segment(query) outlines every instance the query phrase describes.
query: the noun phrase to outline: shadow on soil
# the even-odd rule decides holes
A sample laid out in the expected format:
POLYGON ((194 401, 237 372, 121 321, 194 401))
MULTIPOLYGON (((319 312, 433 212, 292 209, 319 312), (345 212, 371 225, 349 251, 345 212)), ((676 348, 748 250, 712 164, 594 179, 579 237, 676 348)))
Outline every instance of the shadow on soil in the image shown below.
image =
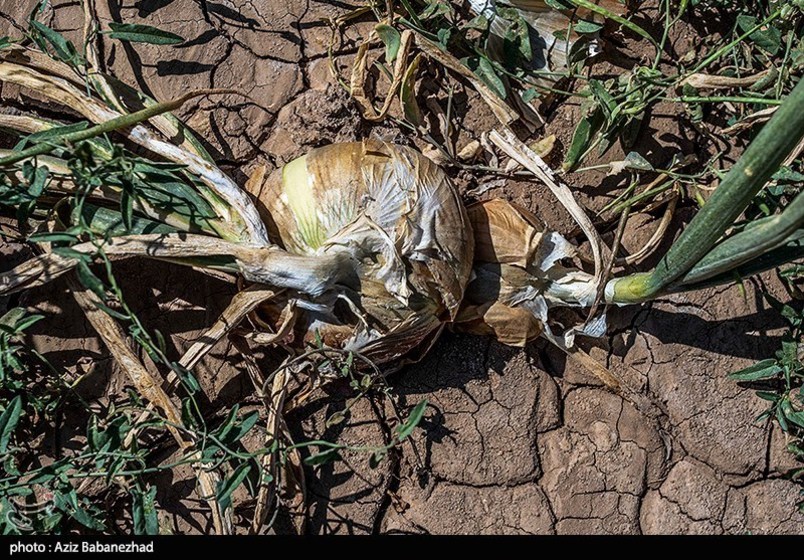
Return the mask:
MULTIPOLYGON (((653 335, 663 343, 687 346, 722 355, 757 360, 769 357, 779 345, 779 337, 768 333, 785 325, 783 319, 764 302, 757 301, 758 312, 725 321, 708 320, 705 311, 694 307, 666 310, 656 306, 611 310, 610 319, 617 355, 624 355, 633 344, 638 331, 653 335)), ((433 447, 454 437, 443 414, 430 396, 451 387, 463 391, 469 382, 487 380, 490 373, 505 376, 506 365, 519 351, 480 337, 446 332, 425 359, 391 376, 390 382, 403 410, 427 396, 432 405, 420 425, 426 433, 420 455, 422 476, 426 478, 433 447)), ((147 327, 166 333, 198 333, 211 325, 234 293, 231 286, 172 264, 162 267, 158 278, 146 278, 154 271, 139 260, 116 264, 124 292, 147 327)), ((310 514, 307 533, 331 532, 336 529, 350 533, 372 532, 377 529, 343 517, 333 508, 331 491, 362 475, 325 465, 314 472, 308 469, 308 510, 310 514)), ((236 403, 256 402, 251 385, 240 365, 240 357, 229 348, 227 356, 221 356, 227 377, 218 384, 211 401, 207 398, 201 400, 202 407, 212 416, 236 403)), ((71 298, 57 283, 41 290, 38 297, 43 297, 59 308, 60 339, 85 339, 90 331, 71 298)), ((158 487, 167 489, 161 502, 176 517, 182 518, 196 530, 205 531, 194 514, 187 481, 174 481, 172 473, 164 473, 158 487)), ((306 417, 325 418, 341 408, 353 392, 343 383, 326 388, 326 394, 293 413, 289 419, 293 424, 306 417)), ((535 342, 526 349, 531 363, 553 376, 563 377, 566 366, 565 355, 542 342, 535 342)), ((360 418, 359 422, 374 423, 389 436, 387 412, 375 404, 371 413, 360 418)), ((337 496, 337 504, 371 500, 372 485, 365 479, 360 491, 337 496)), ((77 350, 70 348, 48 352, 47 357, 55 365, 75 364, 77 350)), ((337 441, 343 434, 344 424, 337 424, 324 429, 321 440, 337 441)), ((94 372, 92 394, 104 393, 110 376, 94 372)), ((53 321, 42 321, 33 332, 39 336, 52 335, 53 321)), ((177 360, 181 350, 168 337, 168 355, 177 360)), ((392 453, 390 474, 392 491, 398 475, 392 453)), ((109 361, 97 359, 97 369, 109 370, 109 361)), ((26 296, 20 304, 34 304, 37 297, 26 296)), ((277 526, 280 531, 291 528, 280 519, 277 526)), ((292 428, 298 438, 305 437, 298 428, 292 428)), ((387 494, 379 507, 389 507, 387 494)))

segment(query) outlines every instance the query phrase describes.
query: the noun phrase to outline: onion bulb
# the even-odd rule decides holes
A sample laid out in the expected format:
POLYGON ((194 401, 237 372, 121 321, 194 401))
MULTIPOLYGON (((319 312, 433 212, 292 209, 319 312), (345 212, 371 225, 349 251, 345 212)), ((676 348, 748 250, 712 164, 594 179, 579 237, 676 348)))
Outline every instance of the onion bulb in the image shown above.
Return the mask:
POLYGON ((448 177, 431 161, 413 149, 374 140, 337 144, 317 148, 279 169, 254 190, 271 239, 290 253, 341 267, 338 283, 316 296, 312 290, 287 290, 260 308, 260 317, 277 331, 291 306, 296 310, 296 322, 287 342, 299 348, 318 339, 329 347, 357 352, 378 364, 392 362, 410 356, 415 349, 435 339, 445 322, 452 321, 457 315, 470 276, 474 243, 466 211, 448 177))

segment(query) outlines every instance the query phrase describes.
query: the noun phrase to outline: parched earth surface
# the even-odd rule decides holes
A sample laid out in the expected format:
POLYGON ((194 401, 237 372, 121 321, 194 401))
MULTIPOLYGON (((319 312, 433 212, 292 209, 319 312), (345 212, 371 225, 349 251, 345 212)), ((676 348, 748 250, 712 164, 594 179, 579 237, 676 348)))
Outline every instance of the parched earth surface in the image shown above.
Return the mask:
MULTIPOLYGON (((760 290, 786 300, 789 296, 772 273, 739 286, 714 288, 686 297, 670 297, 645 306, 609 310, 609 335, 588 347, 591 354, 646 399, 638 405, 604 388, 597 379, 543 343, 519 351, 483 338, 446 332, 423 362, 405 368, 390 379, 403 409, 426 398, 431 405, 412 440, 373 470, 365 454, 345 453, 343 461, 308 471, 308 533, 801 533, 804 517, 796 509, 800 488, 783 476, 793 465, 779 427, 753 421, 764 409, 763 401, 725 376, 729 373, 772 355, 778 347, 783 321, 764 303, 760 290)), ((405 136, 390 125, 368 127, 331 71, 329 19, 350 12, 349 2, 250 0, 99 0, 100 21, 144 22, 182 35, 187 41, 176 48, 104 42, 102 56, 114 74, 159 99, 168 99, 195 88, 235 88, 248 96, 225 95, 193 102, 180 112, 240 184, 258 163, 273 169, 315 146, 372 136, 401 140, 405 136)), ((130 302, 148 326, 171 334, 175 357, 217 316, 233 293, 230 286, 176 267, 132 260, 117 267, 130 302)), ((59 366, 88 375, 78 389, 88 397, 105 398, 122 390, 124 383, 61 283, 27 296, 23 302, 48 314, 32 339, 59 366)), ((289 417, 299 435, 316 435, 357 445, 383 442, 385 407, 359 403, 345 424, 325 428, 324 416, 342 406, 346 391, 337 387, 289 417)), ((223 342, 197 371, 212 411, 239 402, 258 406, 236 351, 223 342)), ((209 532, 210 524, 189 471, 178 469, 160 477, 158 500, 164 527, 174 532, 209 532)), ((457 180, 464 192, 504 197, 529 207, 551 227, 569 234, 573 224, 536 182, 485 182, 464 174, 457 180)), ((672 111, 658 107, 644 133, 648 159, 667 162, 673 153, 692 154, 701 148, 672 111)), ((359 40, 373 25, 359 20, 334 37, 333 63, 346 79, 359 40)), ((465 88, 459 148, 495 122, 465 88)), ((78 40, 82 23, 79 3, 55 0, 43 19, 78 40)), ((602 174, 571 176, 581 200, 594 210, 610 199, 602 174)), ((578 113, 578 105, 566 101, 549 114, 546 130, 565 146, 578 113)), ((0 32, 19 34, 12 26, 26 18, 35 2, 0 0, 0 32)), ((626 250, 635 251, 653 234, 652 217, 632 218, 624 240, 626 250)), ((692 32, 672 38, 679 52, 696 47, 692 32)), ((6 245, 0 268, 6 271, 20 255, 6 245)), ((235 510, 244 527, 251 510, 235 510)))

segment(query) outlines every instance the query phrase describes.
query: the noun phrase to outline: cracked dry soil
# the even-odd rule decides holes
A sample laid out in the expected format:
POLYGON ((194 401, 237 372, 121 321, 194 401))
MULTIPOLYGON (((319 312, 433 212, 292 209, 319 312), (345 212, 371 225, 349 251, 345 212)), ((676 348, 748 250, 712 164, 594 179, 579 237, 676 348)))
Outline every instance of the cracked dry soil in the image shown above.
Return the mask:
MULTIPOLYGON (((776 276, 768 274, 738 287, 712 288, 684 299, 673 296, 646 306, 611 310, 609 335, 589 349, 592 355, 657 405, 649 415, 611 392, 552 348, 536 343, 521 351, 486 339, 446 333, 425 360, 396 374, 391 381, 404 406, 428 399, 431 405, 413 441, 372 470, 365 455, 346 453, 343 461, 308 472, 309 533, 802 533, 804 518, 796 509, 800 488, 782 476, 792 465, 782 433, 775 425, 754 423, 764 404, 725 375, 774 353, 784 324, 763 302, 759 289, 788 298, 776 276)), ((324 21, 349 11, 349 3, 318 0, 99 0, 100 21, 144 22, 181 35, 188 41, 175 48, 103 42, 102 56, 113 73, 161 100, 198 88, 235 88, 248 95, 199 100, 179 113, 207 142, 215 155, 240 183, 257 163, 275 168, 315 146, 374 135, 402 140, 402 133, 388 125, 369 127, 330 72, 327 53, 331 31, 324 21)), ((132 260, 117 267, 125 292, 147 326, 172 334, 174 359, 217 316, 233 293, 229 286, 179 267, 132 260)), ((78 389, 87 397, 103 399, 120 392, 125 384, 60 282, 23 298, 48 315, 32 338, 35 345, 57 365, 89 375, 78 389)), ((342 405, 346 390, 333 386, 326 395, 290 416, 300 435, 321 435, 354 444, 383 442, 382 408, 362 400, 346 423, 326 429, 323 418, 342 405)), ((197 373, 214 412, 240 401, 245 409, 258 405, 235 351, 224 341, 203 363, 197 373)), ((179 468, 156 479, 163 522, 175 532, 208 532, 211 526, 188 469, 179 468)), ((645 133, 650 159, 667 160, 674 153, 692 153, 700 147, 673 111, 659 108, 645 133)), ((483 196, 502 196, 530 208, 553 228, 568 234, 573 226, 544 188, 534 183, 511 181, 490 187, 483 196)), ((459 89, 465 100, 458 147, 495 123, 471 90, 459 89)), ((346 28, 333 47, 335 66, 347 75, 359 39, 373 24, 359 22, 346 28)), ((81 27, 80 6, 75 2, 55 0, 47 16, 51 25, 77 40, 81 27)), ((572 178, 583 203, 595 210, 607 201, 603 175, 590 173, 572 178)), ((579 109, 565 101, 549 115, 546 130, 566 145, 579 109)), ((35 1, 0 0, 0 35, 27 16, 35 1)), ((624 246, 632 252, 652 234, 651 217, 636 217, 629 223, 624 246)), ((674 35, 673 46, 681 51, 695 47, 693 30, 674 35)), ((456 180, 464 191, 477 186, 473 177, 461 176, 456 180)), ((251 509, 235 509, 244 528, 251 509)), ((19 93, 6 87, 2 96, 21 100, 19 93)), ((11 268, 14 258, 2 257, 0 267, 11 268)))

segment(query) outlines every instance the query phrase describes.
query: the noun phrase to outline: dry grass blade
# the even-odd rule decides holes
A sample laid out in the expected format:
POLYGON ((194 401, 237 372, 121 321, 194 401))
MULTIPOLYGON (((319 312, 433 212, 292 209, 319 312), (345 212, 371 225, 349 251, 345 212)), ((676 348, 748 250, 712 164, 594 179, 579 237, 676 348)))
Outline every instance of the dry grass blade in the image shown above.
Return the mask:
POLYGON ((577 347, 567 347, 561 337, 557 337, 546 332, 542 335, 567 354, 569 359, 586 369, 596 377, 609 389, 633 404, 636 409, 643 413, 646 417, 656 421, 667 418, 667 414, 657 402, 637 389, 633 388, 622 378, 601 364, 585 351, 577 347))
MULTIPOLYGON (((138 110, 156 103, 155 101, 104 72, 101 58, 98 53, 98 42, 102 36, 98 31, 97 18, 94 0, 83 0, 85 57, 91 70, 86 76, 101 97, 121 113, 126 113, 132 110, 138 110)), ((168 138, 182 140, 177 144, 182 148, 203 158, 212 161, 197 139, 187 127, 171 114, 162 114, 152 118, 148 122, 168 138)))
MULTIPOLYGON (((276 442, 279 426, 280 413, 284 404, 286 376, 285 369, 286 360, 276 373, 274 377, 270 394, 266 394, 267 382, 255 359, 248 343, 242 336, 231 336, 232 343, 241 355, 247 372, 266 410, 266 435, 263 445, 267 450, 276 442)), ((278 479, 277 458, 277 450, 266 454, 262 456, 256 505, 251 525, 249 530, 250 534, 258 534, 265 524, 268 512, 276 500, 276 484, 278 479)))
POLYGON ((722 130, 722 133, 731 135, 750 128, 756 124, 768 121, 778 109, 778 106, 773 106, 756 112, 751 114, 734 124, 722 130))
POLYGON ((195 341, 182 357, 179 364, 190 370, 211 350, 214 345, 233 329, 253 310, 261 303, 272 298, 276 295, 275 291, 255 285, 235 295, 231 302, 224 311, 214 325, 195 341))
POLYGON ((417 32, 416 39, 416 44, 426 55, 452 71, 467 79, 478 92, 500 122, 506 126, 518 119, 517 113, 464 65, 452 55, 442 50, 435 44, 417 32))
MULTIPOLYGON (((123 130, 163 113, 177 109, 192 98, 203 96, 228 92, 230 90, 219 90, 209 89, 190 92, 173 100, 151 105, 134 113, 122 115, 88 128, 71 132, 58 137, 58 141, 63 144, 69 144, 91 139, 110 132, 123 130)), ((12 152, 11 156, 0 159, 0 166, 6 166, 50 152, 53 144, 41 143, 21 150, 12 152)))
MULTIPOLYGON (((255 285, 237 294, 212 327, 194 343, 180 359, 179 364, 189 370, 195 367, 223 336, 236 327, 242 319, 258 305, 276 295, 276 291, 264 289, 260 286, 255 285)), ((173 394, 181 379, 172 369, 167 375, 165 381, 165 390, 167 394, 173 394)), ((148 418, 152 405, 149 405, 147 410, 137 418, 137 423, 141 423, 148 418)), ((232 340, 238 340, 235 336, 232 340)))
MULTIPOLYGON (((281 493, 284 504, 289 506, 299 533, 303 530, 304 518, 305 488, 301 456, 297 448, 291 447, 286 452, 283 461, 278 449, 274 452, 263 455, 261 463, 261 473, 255 510, 250 529, 250 534, 258 534, 265 526, 268 514, 278 497, 277 486, 281 483, 281 493)), ((232 342, 243 358, 246 369, 266 409, 266 438, 263 446, 270 449, 280 438, 292 447, 293 441, 283 418, 287 390, 289 358, 277 369, 272 378, 266 379, 255 360, 250 347, 245 338, 233 335, 232 342), (269 380, 271 381, 270 394, 266 391, 269 380)))
POLYGON ((257 344, 266 345, 276 344, 288 336, 294 327, 299 317, 300 313, 294 302, 292 301, 284 308, 282 313, 284 317, 280 326, 275 333, 251 332, 245 336, 257 344))
MULTIPOLYGON (((80 243, 69 248, 72 252, 93 255, 101 248, 111 258, 122 258, 138 256, 178 261, 182 258, 229 254, 227 250, 242 254, 243 247, 206 236, 149 234, 145 235, 123 236, 111 239, 102 245, 91 242, 80 243)), ((80 260, 71 256, 65 256, 55 253, 45 253, 29 260, 8 272, 0 275, 0 293, 13 293, 20 290, 45 284, 72 270, 80 260)))
MULTIPOLYGON (((287 452, 281 465, 282 473, 281 480, 282 484, 279 488, 279 500, 287 510, 298 535, 303 534, 306 521, 306 484, 301 454, 298 448, 290 448, 287 452)), ((289 430, 280 417, 284 437, 289 438, 289 430)))
POLYGON ((595 270, 593 283, 588 294, 588 304, 591 305, 604 288, 604 274, 602 241, 591 220, 575 199, 569 187, 561 182, 545 162, 531 149, 516 137, 514 133, 508 128, 503 128, 501 132, 494 130, 490 133, 491 141, 526 169, 532 173, 545 184, 567 210, 588 238, 592 250, 595 270))
POLYGON ((689 76, 682 81, 680 85, 689 85, 697 89, 723 89, 749 87, 753 85, 769 75, 772 71, 769 69, 750 76, 740 77, 736 77, 713 75, 700 73, 696 73, 689 76))
POLYGON ((98 37, 98 20, 94 4, 94 0, 83 0, 82 4, 83 16, 83 29, 82 29, 84 49, 84 55, 89 66, 98 71, 102 70, 96 42, 98 37))
POLYGON ((14 44, 10 45, 3 49, 0 55, 0 60, 4 60, 10 62, 37 69, 41 72, 58 78, 80 89, 86 87, 83 78, 76 73, 72 67, 51 57, 47 54, 38 50, 14 44))
POLYGON ((541 335, 560 349, 565 352, 568 357, 586 369, 598 378, 607 387, 615 392, 619 392, 622 386, 621 380, 616 376, 607 368, 598 362, 586 352, 576 346, 570 347, 566 346, 562 337, 553 335, 549 331, 545 331, 541 335))
POLYGON ((411 46, 413 42, 413 36, 411 30, 405 30, 401 35, 400 46, 395 63, 392 82, 380 111, 376 111, 366 90, 366 78, 368 74, 367 57, 370 44, 376 39, 376 31, 372 32, 359 48, 353 65, 350 83, 350 93, 360 107, 363 118, 369 121, 376 122, 384 119, 390 108, 394 98, 402 83, 411 46))
POLYGON ((659 246, 664 237, 671 222, 680 196, 676 190, 673 196, 669 197, 667 207, 657 228, 651 237, 639 251, 628 256, 616 259, 615 264, 619 266, 624 266, 636 264, 643 260, 653 253, 659 246))
MULTIPOLYGON (((273 379, 270 395, 265 396, 267 412, 266 427, 267 427, 266 446, 272 444, 272 440, 276 440, 282 429, 282 412, 284 405, 286 393, 287 371, 281 367, 273 379)), ((251 532, 257 534, 264 525, 272 503, 275 499, 276 482, 279 478, 278 474, 277 453, 271 453, 264 456, 262 462, 262 473, 271 473, 272 479, 269 483, 261 480, 254 517, 251 527, 251 532)))
MULTIPOLYGON (((64 160, 47 156, 37 156, 37 163, 41 166, 46 167, 51 174, 51 181, 48 188, 51 192, 64 194, 69 193, 74 193, 76 190, 75 183, 68 179, 70 175, 70 170, 64 160)), ((21 169, 7 175, 7 176, 21 183, 25 180, 21 169)), ((12 151, 0 149, 0 158, 12 154, 12 151)), ((92 196, 96 198, 105 198, 104 193, 99 193, 92 196)))
POLYGON ((9 294, 32 287, 42 285, 60 276, 75 267, 78 262, 74 259, 53 253, 46 253, 25 262, 8 272, 0 275, 0 294, 9 294))
MULTIPOLYGON (((201 453, 194 449, 194 442, 187 433, 179 428, 183 425, 181 414, 178 408, 163 390, 160 383, 153 378, 126 343, 126 336, 119 324, 99 307, 101 302, 94 293, 80 285, 75 279, 71 279, 71 291, 82 310, 109 350, 118 365, 128 377, 137 390, 144 398, 157 407, 167 421, 167 427, 183 451, 191 451, 190 460, 200 459, 201 453)), ((217 474, 198 465, 196 471, 202 495, 211 508, 214 527, 218 534, 232 534, 231 512, 221 510, 215 498, 218 482, 217 474)))
POLYGON ((783 163, 784 166, 790 166, 800 155, 804 149, 804 139, 802 139, 788 156, 783 163))
POLYGON ((0 114, 0 128, 9 129, 29 134, 31 134, 45 130, 53 126, 52 124, 44 120, 25 115, 0 114))

